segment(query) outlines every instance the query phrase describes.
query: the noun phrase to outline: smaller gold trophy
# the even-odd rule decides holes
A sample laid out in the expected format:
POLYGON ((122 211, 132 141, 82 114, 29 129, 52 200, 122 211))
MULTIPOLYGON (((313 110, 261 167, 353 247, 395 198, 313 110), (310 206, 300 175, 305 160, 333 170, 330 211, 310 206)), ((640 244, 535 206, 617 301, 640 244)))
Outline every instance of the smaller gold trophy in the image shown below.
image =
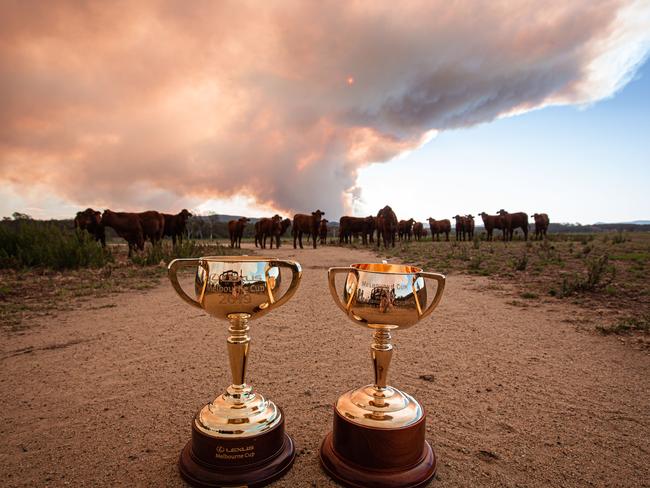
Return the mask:
POLYGON ((426 427, 426 415, 422 406, 410 395, 388 385, 387 376, 392 354, 391 334, 392 330, 409 328, 431 313, 440 302, 445 284, 445 275, 425 272, 414 266, 384 264, 355 264, 348 267, 328 269, 329 287, 335 302, 352 321, 374 330, 374 341, 371 346, 371 357, 374 368, 374 383, 347 392, 340 396, 335 405, 333 431, 328 434, 321 445, 320 454, 321 465, 332 478, 346 486, 385 488, 424 486, 436 473, 436 457, 425 439, 426 427), (435 280, 437 287, 433 300, 427 306, 427 291, 425 279, 435 280), (347 274, 342 295, 336 289, 335 276, 341 273, 347 274))
POLYGON ((299 263, 270 258, 236 256, 232 257, 219 256, 194 259, 176 259, 169 264, 168 275, 175 290, 181 298, 191 305, 204 310, 214 317, 228 320, 230 324, 227 346, 232 378, 232 383, 225 392, 199 411, 192 422, 192 438, 183 449, 179 461, 180 474, 192 485, 203 487, 242 486, 263 486, 280 477, 291 467, 295 457, 294 442, 285 432, 282 410, 244 383, 250 342, 248 321, 259 317, 284 304, 296 292, 302 273, 299 263), (177 280, 177 270, 182 267, 196 268, 195 299, 186 294, 177 280), (282 269, 291 271, 291 281, 281 297, 282 269))

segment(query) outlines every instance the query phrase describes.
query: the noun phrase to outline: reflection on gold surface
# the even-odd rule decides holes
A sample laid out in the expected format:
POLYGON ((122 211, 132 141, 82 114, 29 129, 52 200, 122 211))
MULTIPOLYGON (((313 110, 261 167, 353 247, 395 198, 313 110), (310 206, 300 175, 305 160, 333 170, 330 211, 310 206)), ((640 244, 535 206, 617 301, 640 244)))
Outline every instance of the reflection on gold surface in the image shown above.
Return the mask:
POLYGON ((177 259, 169 264, 168 275, 173 287, 180 297, 192 306, 203 309, 212 316, 230 321, 227 346, 232 379, 232 383, 225 392, 203 408, 196 416, 195 423, 200 431, 216 437, 249 437, 271 429, 281 421, 281 413, 274 403, 253 392, 252 387, 244 382, 250 345, 249 320, 259 317, 282 305, 293 296, 301 280, 302 270, 297 262, 268 258, 235 256, 231 257, 216 256, 193 259, 177 259), (178 281, 177 272, 182 267, 196 268, 195 299, 185 292, 178 281), (282 269, 291 271, 291 278, 287 290, 281 295, 282 269))
POLYGON ((431 313, 441 301, 445 283, 445 275, 425 272, 413 266, 379 263, 362 263, 346 267, 330 268, 328 274, 330 292, 336 304, 353 322, 374 329, 371 352, 375 381, 373 385, 369 385, 347 392, 338 399, 336 406, 339 413, 350 420, 361 425, 384 428, 394 428, 409 425, 419 420, 423 414, 422 408, 414 398, 387 384, 388 371, 392 357, 391 330, 410 328, 431 313), (434 297, 428 305, 425 279, 434 280, 437 284, 434 297), (335 277, 344 273, 345 279, 342 294, 338 292, 335 277))

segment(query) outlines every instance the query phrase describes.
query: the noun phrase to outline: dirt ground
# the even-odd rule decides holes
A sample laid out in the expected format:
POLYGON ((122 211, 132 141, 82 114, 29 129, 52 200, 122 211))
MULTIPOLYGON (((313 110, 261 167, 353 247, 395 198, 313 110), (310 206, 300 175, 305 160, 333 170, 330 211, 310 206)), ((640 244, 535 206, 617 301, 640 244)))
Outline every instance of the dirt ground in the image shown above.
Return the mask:
MULTIPOLYGON (((451 275, 439 310, 414 328, 394 333, 395 350, 389 382, 418 398, 428 411, 427 437, 438 455, 439 467, 434 486, 650 486, 650 354, 565 322, 579 312, 574 305, 562 302, 525 307, 508 306, 511 296, 484 277, 451 275)), ((229 379, 225 343, 227 326, 182 303, 164 278, 156 288, 99 298, 91 306, 35 319, 19 334, 6 334, 2 339, 0 358, 0 477, 3 486, 185 486, 176 469, 177 456, 190 435, 190 423, 195 411, 222 391, 229 379)), ((296 440, 299 454, 291 471, 274 487, 335 486, 318 467, 318 447, 331 425, 333 401, 345 390, 371 382, 370 332, 349 322, 331 300, 326 285, 327 267, 355 262, 376 262, 378 257, 367 251, 331 247, 298 251, 285 247, 271 254, 300 261, 305 272, 298 293, 283 307, 252 323, 252 344, 248 381, 285 410, 288 431, 296 440)))

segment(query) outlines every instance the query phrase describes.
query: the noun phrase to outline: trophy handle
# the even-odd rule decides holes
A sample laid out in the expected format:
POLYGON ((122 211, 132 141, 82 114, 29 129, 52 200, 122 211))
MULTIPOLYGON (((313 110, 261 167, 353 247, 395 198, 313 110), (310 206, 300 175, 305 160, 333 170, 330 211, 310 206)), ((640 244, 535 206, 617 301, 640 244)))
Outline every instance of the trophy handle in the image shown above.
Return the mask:
POLYGON ((302 274, 302 269, 299 263, 289 260, 274 260, 269 262, 269 267, 282 267, 290 269, 292 273, 292 280, 287 291, 278 299, 276 301, 272 295, 270 296, 274 300, 270 303, 276 307, 280 306, 290 299, 294 295, 301 280, 302 274))
POLYGON ((350 314, 350 310, 352 302, 356 293, 356 289, 358 286, 358 281, 359 277, 357 269, 352 267, 333 267, 328 269, 328 279, 330 292, 337 306, 345 313, 359 323, 364 321, 359 320, 350 314), (337 274, 348 273, 353 272, 357 278, 355 286, 355 290, 351 293, 347 302, 344 306, 336 289, 335 279, 337 274))
MULTIPOLYGON (((420 318, 423 318, 427 316, 436 308, 440 301, 445 287, 446 278, 443 274, 427 272, 420 272, 415 275, 423 278, 426 280, 427 278, 435 280, 438 284, 435 296, 432 302, 424 311, 418 310, 420 318)), ((416 299, 417 301, 417 292, 415 294, 416 299)), ((420 306, 417 307, 420 309, 420 306)))
MULTIPOLYGON (((170 262, 168 266, 168 277, 176 293, 185 301, 191 305, 199 308, 203 308, 200 302, 187 295, 185 291, 182 288, 178 281, 177 275, 177 271, 179 268, 200 266, 200 259, 193 258, 189 259, 175 259, 170 262)), ((208 282, 206 279, 204 285, 208 282)))

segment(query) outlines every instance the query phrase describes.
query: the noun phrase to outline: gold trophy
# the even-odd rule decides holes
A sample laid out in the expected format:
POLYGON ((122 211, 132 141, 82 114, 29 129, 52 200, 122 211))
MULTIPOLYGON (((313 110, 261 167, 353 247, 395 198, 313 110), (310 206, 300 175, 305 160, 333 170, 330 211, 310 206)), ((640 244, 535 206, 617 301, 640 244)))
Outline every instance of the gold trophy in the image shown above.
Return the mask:
POLYGON ((181 453, 179 464, 180 473, 190 484, 203 487, 224 486, 263 486, 280 477, 291 467, 295 457, 294 442, 285 432, 282 410, 244 383, 250 342, 248 321, 259 317, 282 305, 292 297, 300 282, 302 273, 300 265, 296 262, 271 258, 235 256, 231 257, 217 256, 194 259, 175 259, 168 265, 168 277, 180 297, 192 306, 203 309, 214 317, 228 320, 230 324, 227 346, 232 378, 232 383, 225 392, 198 412, 192 424, 192 437, 181 453), (185 293, 177 279, 177 270, 183 267, 196 268, 195 299, 185 293), (282 268, 291 271, 291 280, 282 296, 282 268))
POLYGON ((325 437, 320 450, 320 461, 324 469, 332 478, 346 486, 383 488, 424 486, 434 476, 436 468, 435 454, 425 439, 426 427, 426 415, 422 406, 410 395, 388 385, 387 376, 392 354, 391 331, 409 328, 430 314, 440 302, 445 284, 445 275, 425 272, 415 266, 384 264, 355 264, 348 267, 330 268, 328 273, 330 290, 335 302, 352 321, 374 330, 371 357, 374 368, 374 383, 346 392, 338 398, 334 410, 333 430, 325 437), (432 302, 427 305, 426 278, 438 283, 432 302), (342 295, 337 292, 335 278, 340 273, 347 274, 342 295))

